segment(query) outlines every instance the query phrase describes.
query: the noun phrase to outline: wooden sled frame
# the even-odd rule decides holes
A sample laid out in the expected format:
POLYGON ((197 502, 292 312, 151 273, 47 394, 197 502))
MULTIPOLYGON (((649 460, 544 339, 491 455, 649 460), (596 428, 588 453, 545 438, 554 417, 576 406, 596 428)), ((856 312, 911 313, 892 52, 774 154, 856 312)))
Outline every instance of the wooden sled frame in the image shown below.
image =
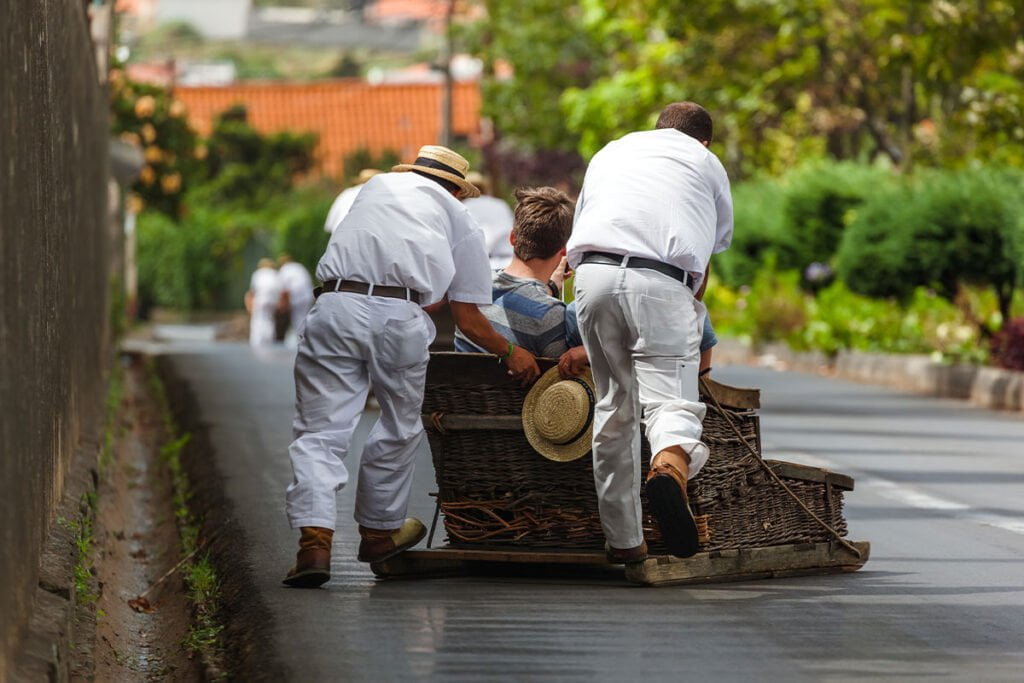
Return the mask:
MULTIPOLYGON (((624 566, 624 578, 631 583, 647 586, 712 583, 783 577, 850 572, 860 569, 869 559, 870 545, 867 541, 851 542, 860 553, 860 557, 838 543, 829 542, 722 550, 700 553, 690 558, 683 559, 667 556, 652 556, 642 563, 624 566)), ((447 546, 431 549, 407 551, 387 561, 371 564, 371 569, 379 579, 435 578, 470 575, 498 565, 560 565, 564 568, 613 568, 602 553, 573 551, 531 551, 511 549, 468 549, 447 546)))

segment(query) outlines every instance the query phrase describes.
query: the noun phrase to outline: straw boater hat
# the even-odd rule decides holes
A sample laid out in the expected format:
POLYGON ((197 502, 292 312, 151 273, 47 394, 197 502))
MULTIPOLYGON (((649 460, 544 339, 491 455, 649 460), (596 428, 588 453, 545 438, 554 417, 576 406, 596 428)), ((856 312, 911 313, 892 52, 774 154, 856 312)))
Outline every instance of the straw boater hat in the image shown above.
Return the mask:
POLYGON ((490 184, 488 180, 484 175, 477 171, 470 171, 467 175, 467 180, 479 189, 482 194, 489 194, 489 190, 490 184))
POLYGON ((445 147, 434 145, 426 145, 420 148, 416 160, 411 164, 400 164, 393 167, 392 171, 396 172, 416 170, 452 182, 460 188, 459 198, 464 199, 480 196, 479 190, 465 178, 469 168, 469 163, 464 157, 445 147))
POLYGON ((366 183, 373 177, 384 172, 374 168, 364 168, 359 173, 355 180, 354 185, 361 185, 366 183))
POLYGON ((546 458, 558 462, 566 462, 578 459, 591 450, 595 396, 593 379, 589 368, 582 376, 564 380, 560 378, 557 367, 553 367, 543 374, 530 390, 523 403, 522 421, 525 434, 532 447, 546 458))

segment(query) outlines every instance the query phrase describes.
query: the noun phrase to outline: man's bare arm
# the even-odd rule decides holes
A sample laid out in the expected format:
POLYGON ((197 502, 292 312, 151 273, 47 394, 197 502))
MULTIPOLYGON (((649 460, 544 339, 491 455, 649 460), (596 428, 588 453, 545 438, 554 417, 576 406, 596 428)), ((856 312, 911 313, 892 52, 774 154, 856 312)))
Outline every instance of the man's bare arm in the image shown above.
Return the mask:
MULTIPOLYGON (((509 342, 494 330, 490 323, 475 304, 451 301, 449 303, 456 326, 474 343, 489 352, 503 357, 508 354, 509 342)), ((513 345, 512 353, 504 362, 509 369, 509 373, 516 379, 526 383, 534 381, 540 374, 539 368, 533 355, 521 347, 513 345)))

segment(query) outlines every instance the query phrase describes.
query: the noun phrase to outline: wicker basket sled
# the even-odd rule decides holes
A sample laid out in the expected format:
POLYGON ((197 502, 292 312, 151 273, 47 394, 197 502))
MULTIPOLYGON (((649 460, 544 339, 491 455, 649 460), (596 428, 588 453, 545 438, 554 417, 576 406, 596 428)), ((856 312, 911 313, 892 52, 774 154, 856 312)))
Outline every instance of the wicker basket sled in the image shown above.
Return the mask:
MULTIPOLYGON (((430 444, 438 489, 436 496, 446 538, 443 547, 408 552, 371 568, 380 578, 464 573, 489 562, 606 565, 590 456, 559 464, 543 457, 530 446, 522 430, 521 409, 527 390, 512 382, 493 356, 473 354, 432 353, 422 413, 430 444)), ((700 532, 701 552, 687 560, 667 556, 643 496, 644 528, 652 558, 626 568, 626 578, 640 584, 690 583, 856 570, 868 560, 869 543, 847 541, 842 496, 855 485, 851 477, 821 469, 761 458, 758 389, 739 389, 709 381, 702 383, 702 398, 708 407, 702 440, 710 447, 710 458, 698 476, 689 482, 688 493, 700 532)), ((643 463, 651 459, 646 438, 642 441, 643 463)), ((555 362, 541 360, 542 372, 555 362)))

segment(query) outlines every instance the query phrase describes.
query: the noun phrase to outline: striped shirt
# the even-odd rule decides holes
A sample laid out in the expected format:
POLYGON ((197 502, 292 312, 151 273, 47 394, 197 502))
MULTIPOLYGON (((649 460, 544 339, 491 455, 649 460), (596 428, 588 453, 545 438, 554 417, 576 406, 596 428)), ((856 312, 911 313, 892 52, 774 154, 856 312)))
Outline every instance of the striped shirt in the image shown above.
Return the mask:
MULTIPOLYGON (((533 279, 516 277, 498 270, 493 277, 492 304, 480 306, 480 310, 497 332, 511 342, 539 356, 557 359, 570 348, 566 325, 566 305, 558 299, 552 296, 546 284, 533 279)), ((468 340, 459 329, 456 329, 455 351, 466 352, 485 352, 468 340)))

